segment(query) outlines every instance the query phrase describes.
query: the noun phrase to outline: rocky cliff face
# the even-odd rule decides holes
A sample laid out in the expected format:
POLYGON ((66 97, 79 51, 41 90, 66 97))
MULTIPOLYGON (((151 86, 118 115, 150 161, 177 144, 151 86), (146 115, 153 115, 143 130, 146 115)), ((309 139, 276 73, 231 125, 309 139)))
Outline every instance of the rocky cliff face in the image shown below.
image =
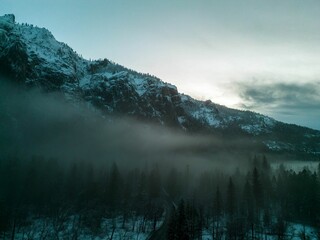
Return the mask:
POLYGON ((199 101, 178 92, 176 87, 148 74, 142 74, 114 63, 106 59, 93 61, 86 60, 65 44, 57 41, 47 29, 36 27, 26 24, 16 24, 14 15, 6 15, 0 18, 0 73, 9 75, 19 83, 30 87, 37 86, 47 91, 60 91, 71 101, 86 101, 106 114, 125 114, 142 120, 155 122, 160 124, 193 132, 203 132, 229 138, 236 136, 244 136, 261 145, 265 151, 280 151, 306 153, 317 158, 320 154, 320 135, 319 131, 279 122, 269 117, 256 113, 231 109, 208 101, 199 101))

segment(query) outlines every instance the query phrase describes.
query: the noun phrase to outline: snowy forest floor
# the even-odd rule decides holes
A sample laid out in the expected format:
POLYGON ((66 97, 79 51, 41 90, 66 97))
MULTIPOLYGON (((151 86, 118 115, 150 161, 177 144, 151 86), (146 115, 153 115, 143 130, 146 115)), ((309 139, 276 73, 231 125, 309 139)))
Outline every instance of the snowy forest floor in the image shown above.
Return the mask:
MULTIPOLYGON (((287 223, 287 228, 285 234, 279 238, 276 233, 271 233, 270 231, 266 231, 259 233, 255 232, 255 235, 253 239, 266 240, 276 240, 280 239, 297 240, 315 240, 319 239, 317 234, 318 234, 316 230, 312 227, 308 226, 305 226, 301 224, 293 223, 287 223)), ((202 233, 202 240, 212 240, 214 239, 212 235, 212 230, 208 229, 204 229, 202 233)), ((222 232, 221 236, 221 240, 224 239, 228 239, 225 234, 226 230, 227 229, 223 229, 222 232)), ((252 237, 251 233, 248 233, 245 239, 252 239, 252 237)))
MULTIPOLYGON (((14 239, 23 240, 45 240, 47 239, 58 240, 62 239, 67 240, 135 240, 145 240, 149 239, 153 232, 154 222, 140 217, 127 219, 125 223, 123 221, 123 217, 117 217, 113 219, 103 219, 100 227, 94 231, 90 230, 84 226, 79 225, 80 220, 80 216, 72 216, 64 221, 55 221, 51 219, 45 218, 30 219, 29 224, 23 227, 16 228, 14 239)), ((316 230, 314 228, 300 224, 292 223, 288 223, 286 233, 284 239, 296 240, 307 239, 314 240, 318 239, 316 230)), ((259 233, 255 232, 255 235, 254 239, 269 240, 273 240, 278 239, 278 236, 266 231, 259 233)), ((213 240, 212 231, 211 229, 205 228, 202 232, 202 240, 213 240)), ((227 239, 226 230, 222 226, 220 239, 227 239)), ((0 237, 0 239, 12 239, 12 233, 8 231, 5 235, 0 237)), ((163 222, 165 215, 156 224, 156 229, 159 229, 163 222)), ((251 233, 248 233, 247 238, 252 239, 251 233)))
MULTIPOLYGON (((57 240, 61 239, 66 240, 70 239, 75 240, 141 240, 148 239, 154 228, 154 221, 145 219, 143 217, 129 218, 123 224, 123 217, 117 217, 113 219, 103 219, 100 227, 95 230, 93 230, 79 224, 80 221, 79 216, 72 216, 64 221, 55 221, 51 219, 46 219, 40 218, 29 220, 31 221, 27 226, 21 227, 15 229, 15 235, 14 239, 29 240, 57 240)), ((5 236, 1 236, 0 239, 12 239, 12 232, 6 232, 5 236)), ((163 217, 156 224, 156 230, 162 225, 163 217)))

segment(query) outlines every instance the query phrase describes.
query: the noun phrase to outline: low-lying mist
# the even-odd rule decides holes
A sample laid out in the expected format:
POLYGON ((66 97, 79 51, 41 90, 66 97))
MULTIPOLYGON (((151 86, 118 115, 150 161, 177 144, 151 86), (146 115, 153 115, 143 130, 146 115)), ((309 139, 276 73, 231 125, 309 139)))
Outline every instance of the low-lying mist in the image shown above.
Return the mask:
MULTIPOLYGON (((61 237, 71 239, 92 239, 96 236, 105 236, 110 239, 124 229, 130 229, 135 234, 150 232, 151 237, 156 230, 158 224, 162 221, 163 236, 174 236, 167 239, 202 239, 202 230, 219 233, 217 239, 228 238, 237 239, 246 236, 262 236, 262 230, 277 237, 288 234, 287 228, 281 227, 281 231, 273 231, 288 222, 299 222, 313 227, 319 218, 319 185, 320 167, 309 169, 286 170, 286 166, 271 164, 265 156, 252 156, 254 145, 248 139, 235 136, 231 140, 221 135, 188 133, 183 131, 140 121, 124 116, 112 116, 104 114, 88 103, 83 102, 71 95, 44 92, 40 89, 27 89, 21 86, 16 86, 4 79, 0 79, 0 235, 7 239, 21 239, 26 236, 31 239, 56 239, 61 237), (171 231, 171 229, 186 229, 187 237, 179 235, 181 231, 171 231)), ((120 239, 134 239, 129 235, 120 239)))
POLYGON ((193 134, 189 134, 180 130, 171 129, 150 123, 140 122, 129 117, 104 115, 94 107, 71 96, 67 98, 61 93, 50 93, 37 89, 30 89, 12 84, 9 80, 1 77, 0 94, 1 98, 0 105, 1 113, 0 128, 1 140, 0 144, 2 156, 30 157, 34 155, 38 155, 48 158, 53 158, 62 162, 79 161, 88 161, 95 164, 109 164, 113 162, 128 167, 136 167, 148 164, 172 165, 176 167, 189 165, 193 170, 210 169, 219 167, 235 169, 235 165, 244 165, 245 163, 242 158, 248 159, 248 155, 241 156, 226 150, 234 145, 246 145, 244 140, 223 141, 217 137, 193 134))

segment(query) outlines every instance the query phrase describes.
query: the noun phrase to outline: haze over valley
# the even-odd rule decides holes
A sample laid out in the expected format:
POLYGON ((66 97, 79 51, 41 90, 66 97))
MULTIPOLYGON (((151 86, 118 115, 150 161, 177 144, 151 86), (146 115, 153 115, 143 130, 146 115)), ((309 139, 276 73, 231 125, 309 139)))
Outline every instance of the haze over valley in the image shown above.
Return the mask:
MULTIPOLYGON (((25 15, 4 14, 0 19, 0 239, 28 239, 42 240, 77 239, 81 240, 92 239, 118 240, 123 239, 166 239, 170 240, 217 239, 320 239, 320 147, 318 82, 317 58, 317 46, 313 52, 305 49, 317 40, 317 32, 312 35, 309 31, 319 25, 313 21, 314 10, 295 1, 280 3, 273 13, 273 23, 267 24, 271 14, 262 15, 264 7, 273 6, 274 2, 259 4, 248 0, 248 8, 232 1, 234 5, 200 0, 198 4, 187 1, 184 6, 172 2, 172 8, 167 8, 168 3, 145 3, 142 9, 155 11, 154 19, 144 11, 131 24, 127 22, 139 4, 126 4, 121 15, 128 25, 118 23, 119 3, 108 2, 115 18, 108 23, 96 6, 104 8, 105 4, 80 1, 74 17, 87 6, 90 13, 84 14, 87 24, 80 20, 73 34, 82 29, 87 33, 95 20, 88 22, 88 16, 95 16, 108 26, 125 28, 109 30, 115 35, 106 40, 110 49, 117 45, 114 51, 119 50, 119 54, 101 57, 93 45, 100 44, 98 36, 91 35, 87 47, 93 50, 82 52, 86 58, 62 41, 63 30, 58 31, 59 39, 44 25, 51 15, 39 22, 34 17, 44 17, 42 12, 34 16, 26 23, 17 22, 32 12, 31 5, 38 9, 43 3, 32 4, 4 2, 5 9, 20 9, 25 5, 25 15), (147 37, 140 44, 157 43, 151 35, 162 25, 157 22, 166 8, 168 19, 163 24, 172 19, 175 13, 180 18, 165 30, 167 48, 173 52, 171 61, 165 50, 154 51, 150 45, 139 46, 135 31, 139 25, 141 36, 147 37), (301 14, 296 18, 310 27, 304 31, 299 24, 295 30, 314 36, 308 45, 293 29, 289 37, 279 33, 282 27, 275 24, 295 21, 292 11, 280 19, 281 8, 289 5, 291 11, 301 9, 301 14), (293 76, 289 81, 270 80, 263 66, 277 59, 268 69, 274 73, 275 78, 293 76), (279 43, 291 37, 293 44, 301 43, 295 52, 291 45, 280 47, 279 43), (238 6, 249 14, 222 15, 238 6), (270 40, 270 50, 280 49, 273 58, 261 44, 270 40), (238 34, 242 31, 257 40, 252 46, 238 34), (296 58, 288 60, 290 51, 300 58, 301 66, 295 70, 296 58), (211 26, 219 35, 214 42, 212 31, 205 31, 215 18, 215 25, 211 26), (266 26, 278 33, 275 43, 271 41, 266 26), (221 36, 230 36, 231 31, 238 37, 223 43, 221 36), (182 38, 189 33, 188 46, 199 46, 188 50, 182 38), (217 77, 215 88, 208 80, 206 74, 217 77), (135 55, 127 49, 132 35, 132 47, 137 47, 135 55), (259 20, 254 28, 242 29, 251 26, 253 15, 259 20), (246 77, 251 70, 255 74, 259 72, 261 78, 246 77), (151 59, 154 53, 155 59, 166 58, 155 66, 151 59), (173 33, 173 26, 182 26, 177 35, 173 33), (215 17, 208 15, 208 9, 214 9, 215 17), (190 33, 195 30, 202 43, 190 33), (119 33, 125 34, 126 40, 119 40, 119 33), (127 55, 126 61, 117 63, 112 59, 124 59, 127 55), (222 46, 220 54, 212 50, 222 46), (190 84, 191 77, 199 83, 190 84), (149 23, 145 22, 147 14, 151 19, 149 23), (176 42, 181 42, 181 49, 177 48, 176 42), (159 72, 160 78, 152 74, 159 72), (193 62, 187 57, 193 55, 193 62), (301 77, 305 80, 293 81, 301 77)), ((65 6, 58 15, 62 17, 48 26, 59 24, 67 30, 73 19, 64 26, 60 24, 66 11, 72 2, 66 1, 65 6)), ((47 7, 61 8, 61 2, 49 2, 47 7)), ((75 47, 79 48, 89 36, 85 34, 75 47)), ((164 40, 159 32, 154 35, 164 40)), ((318 3, 311 1, 316 10, 318 3)), ((69 33, 64 37, 71 39, 69 33)))

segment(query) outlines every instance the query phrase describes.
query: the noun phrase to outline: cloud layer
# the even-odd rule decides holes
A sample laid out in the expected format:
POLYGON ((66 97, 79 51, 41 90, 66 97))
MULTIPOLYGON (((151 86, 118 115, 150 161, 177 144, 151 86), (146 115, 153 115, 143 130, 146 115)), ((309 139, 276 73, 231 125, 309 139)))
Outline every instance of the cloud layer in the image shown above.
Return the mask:
POLYGON ((283 121, 286 121, 303 125, 308 125, 313 128, 320 129, 320 125, 319 121, 320 117, 320 81, 304 83, 294 83, 272 82, 264 83, 261 81, 252 81, 250 82, 240 82, 236 84, 236 90, 242 102, 239 107, 255 111, 266 112, 283 121))

